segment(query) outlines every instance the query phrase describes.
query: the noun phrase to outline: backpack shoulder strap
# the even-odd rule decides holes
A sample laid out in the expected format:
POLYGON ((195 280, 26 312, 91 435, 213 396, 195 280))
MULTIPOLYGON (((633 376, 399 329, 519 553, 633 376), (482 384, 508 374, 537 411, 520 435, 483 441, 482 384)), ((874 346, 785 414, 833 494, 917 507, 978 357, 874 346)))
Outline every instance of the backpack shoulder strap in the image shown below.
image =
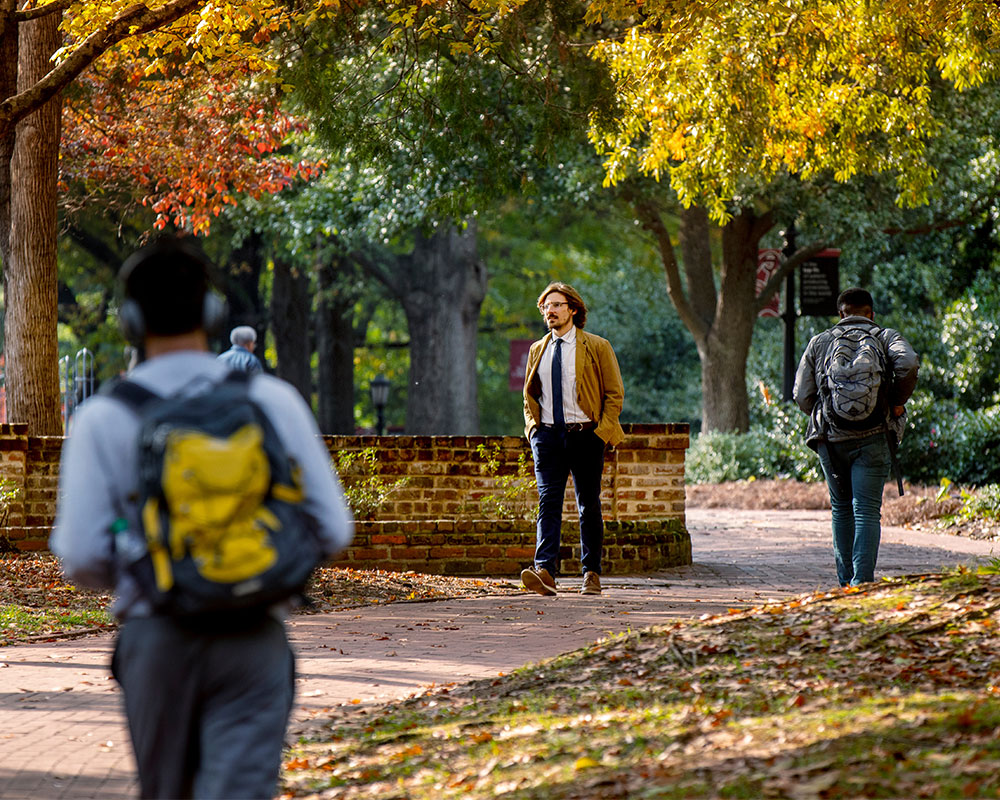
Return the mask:
POLYGON ((161 399, 159 395, 135 382, 124 378, 118 378, 101 387, 100 393, 118 400, 137 412, 141 413, 144 408, 152 402, 161 399))
POLYGON ((246 385, 248 388, 251 378, 253 377, 251 373, 243 370, 230 370, 220 383, 226 383, 236 385, 246 385))

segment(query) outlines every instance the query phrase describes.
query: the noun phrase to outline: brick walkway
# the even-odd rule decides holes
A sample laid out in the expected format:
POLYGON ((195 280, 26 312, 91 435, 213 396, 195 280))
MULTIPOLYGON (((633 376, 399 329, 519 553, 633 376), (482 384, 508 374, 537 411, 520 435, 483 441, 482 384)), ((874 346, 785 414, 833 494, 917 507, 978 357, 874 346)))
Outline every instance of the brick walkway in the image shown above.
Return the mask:
MULTIPOLYGON (((584 645, 608 633, 639 628, 671 618, 689 618, 835 585, 828 512, 687 511, 695 564, 642 577, 606 576, 603 596, 579 596, 577 578, 563 580, 558 598, 521 595, 393 605, 294 618, 289 627, 299 658, 299 690, 293 726, 323 714, 325 709, 354 700, 373 702, 404 696, 431 685, 491 676, 584 645)), ((0 796, 6 800, 46 800, 56 798, 119 800, 137 796, 132 758, 117 688, 108 675, 110 636, 0 648, 0 796)), ((885 528, 877 575, 927 572, 991 556, 994 544, 947 536, 885 528)))

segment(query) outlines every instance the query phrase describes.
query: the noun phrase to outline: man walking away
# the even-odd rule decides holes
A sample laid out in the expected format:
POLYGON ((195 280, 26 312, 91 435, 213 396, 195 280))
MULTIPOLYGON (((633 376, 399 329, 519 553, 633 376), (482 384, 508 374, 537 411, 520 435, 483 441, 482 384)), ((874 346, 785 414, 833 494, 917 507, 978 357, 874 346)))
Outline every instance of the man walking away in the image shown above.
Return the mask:
POLYGON ((897 330, 879 327, 875 322, 872 295, 862 288, 850 288, 838 296, 839 324, 811 338, 801 359, 795 379, 794 399, 809 418, 806 435, 807 444, 817 451, 828 486, 832 510, 833 546, 839 585, 850 586, 873 581, 881 533, 881 507, 884 487, 892 465, 896 465, 895 450, 906 428, 905 404, 916 386, 919 361, 914 350, 897 330))
MULTIPOLYGON (((279 533, 293 531, 312 548, 306 575, 317 557, 334 555, 352 540, 353 524, 312 414, 294 387, 272 376, 234 374, 209 351, 207 333, 225 318, 225 303, 210 289, 208 260, 187 241, 167 238, 137 252, 121 268, 125 299, 119 316, 131 343, 143 346, 146 358, 128 375, 131 392, 153 400, 137 409, 113 391, 96 395, 81 406, 62 455, 58 510, 51 543, 69 579, 82 586, 115 589, 112 611, 121 621, 111 669, 122 688, 143 798, 271 798, 275 792, 286 725, 293 700, 294 660, 283 624, 290 602, 266 600, 258 607, 200 617, 168 614, 151 590, 153 570, 141 575, 133 566, 152 562, 157 586, 167 592, 192 579, 179 568, 197 562, 198 573, 224 565, 233 573, 244 573, 257 555, 277 558, 279 533), (177 426, 169 430, 143 422, 144 416, 172 409, 210 408, 220 396, 229 410, 250 409, 262 422, 244 425, 227 440, 177 426), (235 508, 251 505, 240 483, 229 496, 200 492, 202 471, 214 490, 234 473, 247 473, 268 504, 251 506, 254 515, 244 526, 235 508), (149 491, 149 457, 163 440, 177 464, 162 458, 162 484, 180 495, 148 495, 140 510, 140 497, 149 491), (260 430, 270 452, 280 451, 282 459, 261 455, 252 470, 239 470, 227 454, 212 461, 213 447, 232 444, 251 455, 262 453, 260 430), (204 550, 206 541, 222 559, 198 558, 176 561, 196 541, 204 550), (223 517, 223 535, 212 543, 213 517, 223 517), (171 536, 166 550, 153 533, 163 527, 171 536), (280 490, 284 506, 273 502, 280 490)), ((233 584, 242 596, 267 580, 256 577, 233 584)), ((218 585, 225 589, 235 576, 218 576, 218 585)))
POLYGON ((218 359, 226 364, 230 369, 242 371, 252 374, 262 372, 262 364, 254 353, 257 339, 256 330, 250 326, 237 326, 230 333, 231 348, 219 355, 218 359))
POLYGON ((619 420, 625 394, 615 352, 607 340, 583 331, 588 310, 579 294, 568 284, 557 282, 546 287, 536 302, 550 332, 529 349, 523 393, 525 432, 531 444, 539 497, 534 565, 520 573, 524 587, 543 595, 555 596, 564 495, 568 476, 572 474, 579 515, 583 594, 601 594, 600 580, 604 529, 600 495, 605 446, 618 444, 625 438, 619 420))

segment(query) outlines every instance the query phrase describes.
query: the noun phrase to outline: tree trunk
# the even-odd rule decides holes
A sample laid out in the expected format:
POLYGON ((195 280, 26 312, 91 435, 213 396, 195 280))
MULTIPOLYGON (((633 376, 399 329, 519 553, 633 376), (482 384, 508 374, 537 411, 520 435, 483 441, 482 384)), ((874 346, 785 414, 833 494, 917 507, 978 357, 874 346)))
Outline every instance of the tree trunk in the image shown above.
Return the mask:
POLYGON ((309 343, 309 324, 311 305, 308 275, 280 260, 274 262, 274 275, 271 304, 271 325, 274 336, 277 361, 276 374, 296 387, 311 405, 312 385, 310 364, 311 350, 309 343))
POLYGON ((705 212, 696 208, 681 210, 679 240, 684 259, 683 280, 670 233, 662 218, 662 213, 653 197, 632 193, 626 196, 633 203, 638 220, 655 238, 663 265, 669 296, 680 318, 695 340, 702 368, 702 431, 745 432, 749 427, 749 407, 746 389, 746 362, 758 313, 755 280, 759 240, 774 225, 770 213, 759 216, 747 208, 731 219, 722 230, 722 255, 717 288, 715 272, 711 263, 710 230, 705 212))
MULTIPOLYGON (((257 232, 253 232, 231 254, 226 277, 227 284, 225 293, 228 301, 230 329, 238 325, 249 325, 256 330, 259 344, 255 355, 264 363, 265 316, 260 291, 260 278, 264 264, 264 255, 262 249, 262 236, 257 232)), ((225 334, 224 348, 229 348, 228 329, 225 334)))
MULTIPOLYGON (((0 126, 0 266, 3 270, 3 285, 5 298, 9 296, 6 290, 6 278, 10 261, 11 189, 11 176, 10 172, 15 140, 14 128, 5 129, 0 126)), ((16 94, 17 82, 18 48, 18 32, 11 9, 8 17, 0 21, 3 26, 0 36, 0 101, 16 94)), ((2 330, 3 310, 0 308, 0 330, 2 330)))
POLYGON ((412 253, 400 259, 394 283, 397 297, 406 313, 410 339, 410 378, 407 396, 406 433, 421 435, 475 435, 479 429, 476 357, 478 320, 487 285, 487 271, 477 253, 477 232, 473 222, 464 231, 448 228, 439 229, 430 237, 419 236, 412 253))
POLYGON ((709 431, 744 432, 749 429, 749 407, 746 389, 746 364, 757 316, 755 281, 759 240, 770 225, 749 211, 744 211, 727 222, 722 233, 722 261, 715 317, 707 336, 697 343, 702 369, 702 430, 709 431))
POLYGON ((713 331, 707 342, 697 348, 701 363, 702 414, 702 431, 746 432, 749 427, 749 410, 747 394, 745 390, 746 376, 746 362, 750 342, 729 333, 723 324, 718 332, 713 331))
MULTIPOLYGON (((7 279, 5 343, 8 418, 13 422, 27 422, 34 435, 58 435, 62 433, 58 365, 57 318, 57 181, 61 99, 58 95, 17 125, 11 167, 11 206, 9 263, 4 266, 7 279)), ((58 13, 20 24, 18 87, 22 89, 32 86, 48 72, 52 55, 60 44, 58 13)))
POLYGON ((339 259, 320 265, 317 272, 319 289, 316 317, 316 342, 318 358, 317 415, 320 431, 330 434, 353 434, 355 430, 354 409, 355 400, 354 381, 354 356, 355 338, 353 312, 357 298, 344 281, 338 281, 347 263, 339 259))

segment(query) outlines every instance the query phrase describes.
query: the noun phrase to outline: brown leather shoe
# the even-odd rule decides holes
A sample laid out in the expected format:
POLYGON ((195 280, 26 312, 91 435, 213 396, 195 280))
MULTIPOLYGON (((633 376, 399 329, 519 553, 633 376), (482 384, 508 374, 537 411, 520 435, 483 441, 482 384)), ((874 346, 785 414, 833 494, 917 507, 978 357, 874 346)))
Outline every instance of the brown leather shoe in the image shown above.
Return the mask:
POLYGON ((544 596, 556 596, 556 583, 554 579, 548 571, 542 568, 532 568, 524 569, 521 573, 521 579, 524 586, 528 589, 544 596))
POLYGON ((591 571, 585 572, 581 594, 588 595, 594 595, 601 594, 602 590, 599 574, 591 571))

